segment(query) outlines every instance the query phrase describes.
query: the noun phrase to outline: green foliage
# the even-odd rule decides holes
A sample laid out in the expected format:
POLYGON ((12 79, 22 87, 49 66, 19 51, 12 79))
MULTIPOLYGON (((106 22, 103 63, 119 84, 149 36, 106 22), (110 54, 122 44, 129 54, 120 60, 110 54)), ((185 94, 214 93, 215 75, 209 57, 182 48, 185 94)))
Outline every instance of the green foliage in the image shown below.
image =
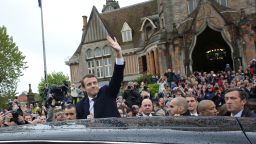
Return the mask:
POLYGON ((45 103, 43 97, 37 93, 35 93, 35 97, 41 102, 41 104, 45 103))
POLYGON ((4 26, 0 26, 0 76, 0 92, 1 102, 0 107, 6 107, 7 100, 12 97, 16 95, 16 90, 17 86, 18 78, 24 74, 21 72, 27 68, 26 66, 25 57, 22 53, 18 48, 12 38, 7 34, 7 30, 4 26))
POLYGON ((148 86, 150 93, 154 95, 156 93, 158 93, 159 87, 159 85, 157 84, 149 84, 146 86, 148 86))
POLYGON ((152 80, 152 75, 143 75, 137 79, 136 82, 138 82, 139 85, 142 81, 143 82, 146 84, 150 84, 153 83, 152 80))
MULTIPOLYGON (((65 81, 69 82, 69 77, 65 75, 61 72, 54 72, 52 73, 47 75, 48 77, 48 86, 50 87, 54 85, 61 86, 59 85, 63 85, 63 81, 65 81)), ((45 82, 44 78, 41 78, 41 82, 39 83, 38 88, 40 96, 42 96, 45 86, 45 82)))
POLYGON ((1 96, 0 99, 0 108, 3 109, 8 109, 9 107, 9 100, 12 100, 16 97, 14 96, 1 96))

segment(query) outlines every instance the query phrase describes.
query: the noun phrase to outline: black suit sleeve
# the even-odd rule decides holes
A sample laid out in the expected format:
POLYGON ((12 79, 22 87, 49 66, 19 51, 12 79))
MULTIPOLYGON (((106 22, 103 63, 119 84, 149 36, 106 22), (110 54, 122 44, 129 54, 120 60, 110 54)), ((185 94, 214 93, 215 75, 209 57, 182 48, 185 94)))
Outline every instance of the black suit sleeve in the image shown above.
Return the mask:
POLYGON ((124 65, 116 65, 115 63, 114 70, 114 71, 109 84, 109 92, 110 92, 112 97, 115 98, 116 98, 120 89, 122 81, 123 81, 123 76, 124 74, 125 62, 124 65))

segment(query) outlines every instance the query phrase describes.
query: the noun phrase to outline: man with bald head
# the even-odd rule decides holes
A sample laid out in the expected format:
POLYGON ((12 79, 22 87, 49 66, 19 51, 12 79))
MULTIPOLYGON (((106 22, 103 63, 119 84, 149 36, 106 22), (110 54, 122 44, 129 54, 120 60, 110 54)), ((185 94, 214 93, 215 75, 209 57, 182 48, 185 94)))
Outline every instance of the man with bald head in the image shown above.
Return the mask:
POLYGON ((168 105, 168 109, 169 115, 174 116, 188 116, 189 114, 188 109, 188 105, 187 100, 183 97, 177 97, 173 99, 172 99, 170 103, 168 105))
POLYGON ((209 100, 203 100, 199 102, 198 107, 198 112, 200 116, 217 116, 218 112, 215 105, 213 101, 209 100))
POLYGON ((137 113, 139 114, 136 116, 140 117, 155 116, 153 112, 152 114, 153 109, 153 105, 151 100, 149 99, 145 99, 142 101, 141 108, 141 113, 137 113))

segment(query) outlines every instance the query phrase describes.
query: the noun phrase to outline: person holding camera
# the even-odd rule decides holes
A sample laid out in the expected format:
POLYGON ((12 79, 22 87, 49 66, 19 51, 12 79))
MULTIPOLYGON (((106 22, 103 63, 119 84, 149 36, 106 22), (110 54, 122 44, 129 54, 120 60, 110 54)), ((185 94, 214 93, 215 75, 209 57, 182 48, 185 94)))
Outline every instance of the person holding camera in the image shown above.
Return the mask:
POLYGON ((129 82, 126 89, 124 90, 123 97, 126 101, 126 105, 130 108, 133 106, 131 105, 139 105, 140 103, 140 95, 138 91, 134 86, 134 83, 133 82, 129 82))
POLYGON ((114 40, 109 36, 107 36, 107 42, 108 40, 110 46, 112 47, 116 54, 116 62, 114 68, 113 75, 110 80, 109 85, 106 85, 100 88, 99 85, 98 80, 95 75, 91 74, 89 74, 85 75, 82 79, 81 84, 88 97, 85 97, 76 105, 77 119, 88 119, 97 118, 116 117, 120 117, 120 115, 117 109, 116 99, 123 80, 124 66, 124 59, 122 55, 122 51, 120 46, 117 41, 115 37, 114 40))

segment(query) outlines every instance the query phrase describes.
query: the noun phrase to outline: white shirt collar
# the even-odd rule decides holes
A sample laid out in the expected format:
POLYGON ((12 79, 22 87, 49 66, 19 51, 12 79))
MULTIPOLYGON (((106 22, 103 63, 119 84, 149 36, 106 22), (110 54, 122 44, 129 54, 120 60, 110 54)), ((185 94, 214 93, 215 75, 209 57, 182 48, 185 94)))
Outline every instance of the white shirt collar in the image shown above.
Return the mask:
POLYGON ((150 116, 151 117, 152 116, 151 112, 149 115, 147 115, 143 113, 142 112, 144 118, 145 117, 150 116))
POLYGON ((190 111, 190 115, 193 116, 198 116, 198 115, 197 111, 196 113, 191 113, 190 111))
POLYGON ((232 112, 231 115, 233 117, 241 117, 242 116, 243 108, 242 110, 235 114, 235 116, 232 112))
POLYGON ((88 95, 89 101, 92 101, 93 98, 89 96, 88 95))

